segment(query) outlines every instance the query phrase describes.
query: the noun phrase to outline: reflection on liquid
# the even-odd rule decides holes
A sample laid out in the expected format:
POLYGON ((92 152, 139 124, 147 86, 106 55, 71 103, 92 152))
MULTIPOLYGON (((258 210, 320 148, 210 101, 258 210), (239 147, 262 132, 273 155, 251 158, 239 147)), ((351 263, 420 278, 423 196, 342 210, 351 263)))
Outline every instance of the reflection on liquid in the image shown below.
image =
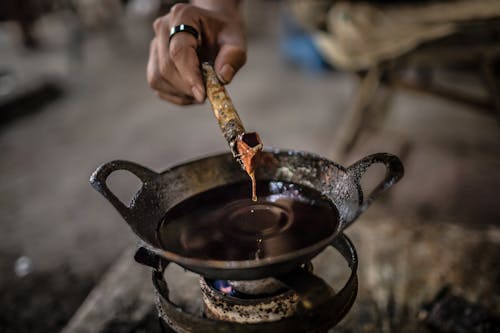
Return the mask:
POLYGON ((218 260, 252 260, 273 257, 294 251, 314 244, 330 236, 336 231, 339 216, 334 206, 316 190, 290 183, 261 181, 258 185, 258 201, 255 202, 248 198, 248 183, 246 182, 219 187, 189 198, 171 209, 166 215, 158 231, 158 237, 164 249, 185 257, 218 260))

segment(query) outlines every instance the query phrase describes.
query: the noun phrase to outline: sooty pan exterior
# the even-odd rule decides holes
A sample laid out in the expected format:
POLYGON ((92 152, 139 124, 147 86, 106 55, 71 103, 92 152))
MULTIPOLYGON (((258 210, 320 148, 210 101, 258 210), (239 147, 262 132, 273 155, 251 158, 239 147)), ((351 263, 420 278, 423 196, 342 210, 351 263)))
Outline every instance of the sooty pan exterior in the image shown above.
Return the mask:
POLYGON ((311 246, 279 256, 253 260, 229 261, 204 260, 185 257, 161 248, 157 235, 157 230, 166 212, 180 202, 194 195, 220 186, 249 180, 230 153, 215 155, 187 162, 168 169, 161 173, 157 173, 136 163, 119 160, 102 164, 92 175, 90 181, 93 187, 105 197, 118 211, 136 234, 148 248, 165 259, 176 263, 203 276, 211 278, 238 280, 250 280, 279 275, 290 271, 313 258, 327 246, 365 210, 383 192, 388 189, 402 177, 404 172, 402 164, 396 156, 383 153, 368 156, 346 168, 326 159, 311 153, 289 150, 265 149, 256 174, 257 180, 271 180, 291 182, 310 187, 320 191, 336 206, 339 214, 338 229, 327 238, 311 246), (109 175, 118 170, 125 170, 135 174, 143 183, 129 206, 122 203, 107 186, 106 181, 109 175), (363 195, 360 184, 361 178, 370 165, 380 163, 386 166, 386 176, 368 196, 363 195))

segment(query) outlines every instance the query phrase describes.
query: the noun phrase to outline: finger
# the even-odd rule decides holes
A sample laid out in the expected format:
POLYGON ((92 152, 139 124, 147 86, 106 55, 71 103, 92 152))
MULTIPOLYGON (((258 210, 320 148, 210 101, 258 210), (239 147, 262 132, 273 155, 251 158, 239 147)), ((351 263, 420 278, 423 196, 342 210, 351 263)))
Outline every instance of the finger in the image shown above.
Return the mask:
POLYGON ((205 98, 205 92, 201 74, 199 60, 197 52, 198 42, 194 36, 188 33, 181 33, 183 32, 175 34, 170 41, 169 50, 170 57, 172 60, 178 72, 191 89, 192 94, 198 102, 203 102, 205 98))
POLYGON ((182 9, 186 6, 173 6, 180 9, 172 9, 170 14, 163 18, 162 24, 156 24, 158 40, 158 52, 160 71, 164 77, 169 77, 173 75, 167 71, 171 70, 167 65, 171 62, 181 80, 174 85, 186 94, 195 97, 199 102, 203 102, 205 96, 204 87, 199 68, 199 64, 198 55, 196 54, 197 42, 196 38, 192 35, 186 32, 180 32, 176 34, 169 41, 170 27, 182 24, 189 24, 199 31, 198 25, 193 19, 188 17, 182 9))
POLYGON ((215 69, 217 74, 219 78, 222 82, 227 84, 231 81, 238 70, 245 64, 246 60, 246 48, 243 46, 231 44, 224 44, 220 49, 215 60, 215 69))
MULTIPOLYGON (((170 39, 168 51, 170 56, 176 67, 178 72, 190 88, 192 94, 199 102, 203 102, 205 95, 204 86, 199 66, 199 58, 197 52, 198 42, 197 38, 188 32, 179 32, 170 39)), ((201 33, 199 9, 189 5, 177 4, 172 7, 170 14, 170 27, 174 27, 183 24, 189 25, 201 33)))
POLYGON ((150 53, 147 68, 147 75, 149 86, 153 89, 161 93, 169 95, 173 95, 181 97, 185 97, 186 95, 180 91, 174 88, 172 84, 162 76, 159 70, 158 59, 157 40, 156 38, 151 42, 150 49, 150 53))
POLYGON ((158 67, 158 55, 157 38, 154 38, 150 44, 150 49, 147 67, 147 77, 148 83, 151 88, 155 90, 162 90, 164 83, 158 67))
POLYGON ((170 85, 176 88, 181 93, 184 95, 192 95, 191 87, 181 78, 170 56, 169 49, 169 38, 170 28, 169 21, 170 13, 169 15, 161 18, 154 23, 154 25, 156 36, 156 61, 154 62, 156 65, 156 69, 160 74, 164 81, 170 82, 170 85))
POLYGON ((196 103, 196 102, 192 97, 188 96, 181 97, 179 96, 166 94, 159 92, 157 92, 157 96, 162 99, 175 104, 180 105, 190 105, 196 103))

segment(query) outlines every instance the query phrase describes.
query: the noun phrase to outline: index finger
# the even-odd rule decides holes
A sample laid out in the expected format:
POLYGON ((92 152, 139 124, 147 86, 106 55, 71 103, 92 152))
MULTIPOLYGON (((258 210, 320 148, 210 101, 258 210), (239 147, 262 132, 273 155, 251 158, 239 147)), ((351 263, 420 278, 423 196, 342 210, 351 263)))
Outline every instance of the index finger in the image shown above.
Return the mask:
MULTIPOLYGON (((170 59, 174 65, 182 81, 178 87, 182 91, 187 95, 195 97, 198 102, 203 102, 205 95, 203 82, 199 66, 199 61, 197 52, 198 42, 194 36, 187 32, 178 32, 170 38, 170 28, 179 25, 172 21, 173 17, 169 18, 163 18, 164 24, 160 25, 158 36, 159 40, 158 51, 160 63, 160 71, 164 75, 169 75, 162 70, 162 65, 167 63, 166 59, 170 59)), ((198 31, 200 31, 196 24, 192 22, 194 20, 185 20, 198 31)))
POLYGON ((203 102, 205 95, 204 88, 200 68, 200 63, 197 51, 198 45, 197 39, 189 33, 182 32, 176 34, 170 39, 169 50, 170 57, 182 78, 184 79, 191 88, 192 93, 198 102, 203 102))

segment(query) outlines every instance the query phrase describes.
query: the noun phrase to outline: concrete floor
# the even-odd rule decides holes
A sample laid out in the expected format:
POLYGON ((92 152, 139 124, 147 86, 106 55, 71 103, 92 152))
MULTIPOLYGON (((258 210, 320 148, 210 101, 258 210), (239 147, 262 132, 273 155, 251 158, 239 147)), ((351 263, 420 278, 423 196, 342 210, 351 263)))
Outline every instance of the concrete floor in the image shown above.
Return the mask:
MULTIPOLYGON (((14 261, 22 255, 30 257, 35 272, 51 272, 65 266, 80 277, 96 279, 124 249, 134 243, 135 237, 110 204, 90 187, 88 180, 91 173, 100 163, 120 158, 137 162, 158 171, 187 159, 228 150, 207 104, 190 107, 177 107, 161 101, 149 90, 144 76, 150 35, 149 26, 135 22, 136 28, 128 27, 122 35, 101 33, 90 36, 83 45, 83 62, 79 67, 67 61, 64 45, 51 42, 39 54, 31 54, 12 46, 12 41, 7 37, 0 45, 0 67, 16 68, 22 81, 36 74, 57 74, 67 83, 65 96, 34 115, 20 119, 0 129, 0 256, 4 262, 0 279, 14 278, 14 261)), ((360 223, 374 215, 398 219, 403 223, 410 217, 429 218, 439 216, 443 221, 477 226, 500 223, 499 198, 497 191, 500 186, 500 132, 496 120, 475 113, 465 107, 428 97, 400 93, 395 98, 388 119, 377 133, 366 135, 358 146, 342 162, 349 164, 369 153, 382 151, 399 153, 404 145, 411 148, 405 158, 406 176, 386 200, 382 200, 360 223)), ((346 73, 309 74, 291 68, 283 62, 275 38, 256 35, 250 40, 248 63, 229 87, 229 92, 247 128, 257 130, 267 146, 293 148, 329 156, 332 151, 334 134, 351 102, 356 81, 346 73)), ((124 198, 129 197, 135 187, 123 185, 124 173, 112 178, 112 187, 124 198)))

